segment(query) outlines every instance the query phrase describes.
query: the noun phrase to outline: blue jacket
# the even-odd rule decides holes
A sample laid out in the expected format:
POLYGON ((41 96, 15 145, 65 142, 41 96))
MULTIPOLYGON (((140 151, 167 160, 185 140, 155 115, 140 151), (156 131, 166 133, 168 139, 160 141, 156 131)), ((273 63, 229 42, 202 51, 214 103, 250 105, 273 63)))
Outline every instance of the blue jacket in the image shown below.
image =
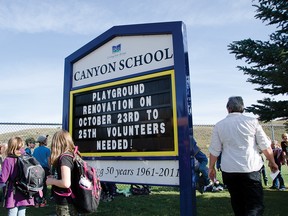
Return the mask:
POLYGON ((36 148, 35 149, 33 153, 33 155, 41 165, 43 168, 47 168, 50 169, 49 161, 48 160, 51 154, 51 150, 45 146, 40 146, 36 148))
POLYGON ((192 144, 191 151, 191 155, 197 159, 199 163, 205 162, 208 163, 208 159, 207 157, 201 150, 197 145, 197 143, 193 137, 192 139, 192 141, 191 146, 192 144))

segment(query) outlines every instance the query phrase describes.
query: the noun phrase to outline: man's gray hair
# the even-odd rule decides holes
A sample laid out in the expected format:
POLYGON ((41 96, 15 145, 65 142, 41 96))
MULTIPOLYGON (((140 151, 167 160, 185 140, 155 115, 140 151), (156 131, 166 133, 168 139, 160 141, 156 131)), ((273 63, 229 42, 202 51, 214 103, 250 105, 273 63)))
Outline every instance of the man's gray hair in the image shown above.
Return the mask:
POLYGON ((239 112, 243 113, 244 111, 244 104, 243 100, 241 96, 232 96, 234 97, 229 97, 226 107, 228 109, 230 113, 235 112, 239 112))

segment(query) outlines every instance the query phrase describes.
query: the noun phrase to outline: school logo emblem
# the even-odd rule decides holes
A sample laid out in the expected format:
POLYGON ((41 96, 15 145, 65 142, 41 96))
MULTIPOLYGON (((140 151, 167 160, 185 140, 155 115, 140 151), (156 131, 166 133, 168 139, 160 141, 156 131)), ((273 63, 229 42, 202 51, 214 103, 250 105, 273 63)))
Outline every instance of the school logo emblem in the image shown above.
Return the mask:
POLYGON ((119 53, 121 50, 121 44, 119 44, 115 46, 112 46, 112 53, 119 53))

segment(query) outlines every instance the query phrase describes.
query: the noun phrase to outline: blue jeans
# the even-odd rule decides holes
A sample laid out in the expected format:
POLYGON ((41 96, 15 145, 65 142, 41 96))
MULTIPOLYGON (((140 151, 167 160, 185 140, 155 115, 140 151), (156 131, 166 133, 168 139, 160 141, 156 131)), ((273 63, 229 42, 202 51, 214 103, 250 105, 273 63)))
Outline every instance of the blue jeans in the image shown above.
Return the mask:
POLYGON ((208 169, 207 165, 208 163, 208 159, 206 155, 201 151, 199 151, 195 156, 196 160, 197 159, 199 163, 199 172, 202 173, 204 180, 205 178, 205 183, 203 184, 207 185, 211 182, 210 181, 208 174, 208 169))
POLYGON ((25 216, 26 210, 26 206, 18 206, 20 207, 16 207, 8 209, 8 216, 25 216))
POLYGON ((280 189, 285 188, 284 180, 281 174, 281 164, 278 165, 277 163, 278 167, 278 168, 280 172, 277 176, 273 181, 273 187, 280 189))

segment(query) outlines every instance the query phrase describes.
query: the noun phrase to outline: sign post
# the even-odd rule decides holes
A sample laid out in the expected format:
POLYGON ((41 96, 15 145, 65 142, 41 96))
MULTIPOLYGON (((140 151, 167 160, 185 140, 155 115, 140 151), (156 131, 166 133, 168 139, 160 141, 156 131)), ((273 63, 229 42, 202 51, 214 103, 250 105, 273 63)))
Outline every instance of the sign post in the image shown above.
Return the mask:
POLYGON ((192 183, 193 170, 191 164, 190 150, 192 133, 192 119, 189 70, 185 26, 182 22, 163 23, 117 26, 112 28, 79 49, 65 59, 63 118, 63 127, 70 132, 75 143, 86 160, 97 169, 101 181, 111 181, 109 182, 180 186, 180 201, 181 215, 195 215, 196 209, 195 187, 192 183))

